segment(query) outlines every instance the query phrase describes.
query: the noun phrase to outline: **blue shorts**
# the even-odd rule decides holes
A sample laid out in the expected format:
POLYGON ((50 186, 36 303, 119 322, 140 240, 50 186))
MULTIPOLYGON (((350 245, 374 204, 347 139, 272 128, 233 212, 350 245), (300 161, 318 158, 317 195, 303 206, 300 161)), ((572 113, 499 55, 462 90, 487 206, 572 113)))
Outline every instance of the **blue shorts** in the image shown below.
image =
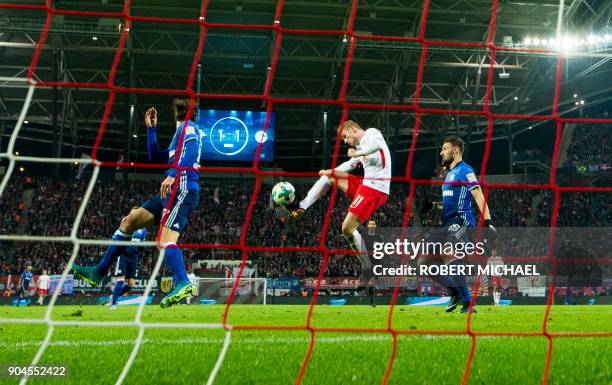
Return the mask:
POLYGON ((146 201, 141 207, 145 209, 154 215, 154 224, 159 225, 162 220, 165 220, 164 227, 168 228, 181 234, 183 233, 187 224, 189 216, 194 209, 196 209, 199 203, 199 191, 195 190, 183 190, 177 192, 168 210, 165 209, 170 193, 163 199, 158 195, 146 201))
POLYGON ((128 247, 124 252, 118 259, 116 264, 116 268, 114 272, 114 276, 125 276, 126 279, 135 279, 138 277, 139 269, 139 252, 137 248, 133 247, 128 247))
POLYGON ((442 243, 449 242, 453 243, 458 242, 468 242, 471 238, 474 226, 468 221, 460 217, 456 217, 446 222, 442 227, 441 227, 432 232, 428 240, 430 242, 440 242, 442 243))
POLYGON ((19 290, 18 290, 16 294, 19 295, 24 294, 25 296, 29 296, 30 294, 29 287, 29 283, 28 281, 28 286, 21 286, 19 290))

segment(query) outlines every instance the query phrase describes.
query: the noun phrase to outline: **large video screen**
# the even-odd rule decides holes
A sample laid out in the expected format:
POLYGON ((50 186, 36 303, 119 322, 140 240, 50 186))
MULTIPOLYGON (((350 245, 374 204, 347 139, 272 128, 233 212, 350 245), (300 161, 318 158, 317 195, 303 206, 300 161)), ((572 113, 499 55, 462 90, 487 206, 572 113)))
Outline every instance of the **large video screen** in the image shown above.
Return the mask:
POLYGON ((200 110, 197 123, 204 134, 203 140, 204 144, 202 156, 202 160, 239 161, 253 161, 258 145, 263 142, 262 149, 260 155, 260 161, 274 161, 274 153, 275 112, 271 113, 267 130, 263 132, 266 116, 266 111, 222 110, 200 110))

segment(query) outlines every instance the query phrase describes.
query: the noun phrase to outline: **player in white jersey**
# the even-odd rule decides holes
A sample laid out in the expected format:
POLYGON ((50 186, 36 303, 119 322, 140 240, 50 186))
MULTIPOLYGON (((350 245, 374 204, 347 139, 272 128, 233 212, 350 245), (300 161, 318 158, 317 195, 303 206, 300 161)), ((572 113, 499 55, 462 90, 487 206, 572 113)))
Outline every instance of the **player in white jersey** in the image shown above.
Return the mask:
POLYGON ((37 286, 36 286, 39 296, 37 302, 40 306, 44 304, 44 297, 47 296, 50 284, 50 278, 47 274, 47 270, 43 269, 41 274, 38 279, 37 286))
POLYGON ((309 191, 306 196, 298 205, 286 206, 293 217, 298 217, 328 191, 333 183, 337 183, 340 190, 353 199, 342 225, 342 233, 352 249, 357 252, 361 264, 360 289, 366 289, 372 276, 372 266, 360 234, 357 229, 360 224, 368 220, 376 210, 386 202, 390 190, 391 166, 390 152, 380 131, 374 127, 363 130, 355 121, 348 120, 340 127, 342 140, 351 147, 348 151, 349 160, 341 164, 332 170, 323 170, 319 172, 320 178, 309 191), (348 174, 361 164, 364 170, 364 178, 348 174))
MULTIPOLYGON (((501 275, 496 274, 494 270, 489 270, 491 271, 490 276, 491 285, 493 289, 493 295, 494 305, 499 305, 501 294, 500 288, 501 284, 501 275)), ((497 255, 495 248, 491 252, 491 256, 487 260, 487 264, 491 269, 495 266, 504 265, 504 263, 501 257, 497 255)))

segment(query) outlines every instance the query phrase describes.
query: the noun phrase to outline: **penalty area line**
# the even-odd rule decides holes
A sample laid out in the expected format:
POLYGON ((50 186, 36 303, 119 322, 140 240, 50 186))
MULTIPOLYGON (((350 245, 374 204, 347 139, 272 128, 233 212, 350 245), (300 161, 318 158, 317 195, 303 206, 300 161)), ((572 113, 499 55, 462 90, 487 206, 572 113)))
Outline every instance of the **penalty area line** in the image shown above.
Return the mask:
MULTIPOLYGON (((134 343, 134 339, 125 339, 95 340, 88 339, 79 341, 64 340, 50 341, 49 347, 97 347, 120 346, 127 345, 132 346, 134 343)), ((152 345, 205 345, 216 344, 220 345, 224 343, 224 338, 221 337, 217 338, 204 337, 202 338, 182 338, 172 339, 144 338, 142 343, 152 345)), ((272 344, 302 344, 307 345, 309 341, 309 337, 275 337, 253 338, 242 338, 235 336, 232 340, 232 345, 240 344, 247 345, 272 344)), ((340 344, 348 342, 391 342, 391 336, 381 335, 354 335, 350 336, 330 337, 323 337, 317 338, 317 344, 340 344)), ((402 340, 434 340, 447 339, 451 340, 464 339, 468 339, 469 335, 406 335, 401 337, 402 340)), ((43 341, 26 341, 14 343, 0 342, 0 348, 23 348, 35 346, 39 346, 43 341)), ((523 337, 479 336, 478 338, 490 339, 505 338, 521 338, 523 337)))

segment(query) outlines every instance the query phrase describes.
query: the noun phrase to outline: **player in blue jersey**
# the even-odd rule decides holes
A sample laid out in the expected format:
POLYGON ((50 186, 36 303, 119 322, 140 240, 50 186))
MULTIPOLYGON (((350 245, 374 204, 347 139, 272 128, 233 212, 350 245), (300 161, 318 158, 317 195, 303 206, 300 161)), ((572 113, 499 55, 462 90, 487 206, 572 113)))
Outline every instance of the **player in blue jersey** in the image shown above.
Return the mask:
MULTIPOLYGON (((135 281, 138 276, 139 268, 139 249, 134 246, 129 246, 117 260, 116 267, 114 274, 116 278, 115 286, 110 300, 111 310, 116 310, 117 301, 119 297, 129 293, 131 289, 135 286, 135 281)), ((134 232, 131 240, 134 242, 144 242, 146 239, 146 229, 142 228, 134 232)))
MULTIPOLYGON (((484 200, 484 196, 480 188, 477 177, 472 167, 463 161, 462 157, 464 149, 464 143, 462 139, 457 137, 448 137, 443 140, 441 152, 442 166, 447 170, 442 188, 442 227, 433 233, 428 242, 448 242, 457 243, 470 241, 469 233, 476 225, 476 220, 472 211, 472 197, 475 201, 484 218, 484 228, 495 233, 488 207, 484 200)), ((463 305, 461 312, 468 312, 471 298, 466 276, 459 273, 459 275, 438 275, 430 277, 449 289, 452 297, 446 309, 447 312, 453 312, 461 301, 463 305)), ((449 265, 462 264, 463 259, 450 255, 442 255, 438 263, 444 263, 449 265)), ((419 260, 420 264, 431 262, 430 255, 419 260)))
MULTIPOLYGON (((16 294, 18 295, 17 302, 17 306, 19 306, 22 299, 30 296, 30 286, 33 281, 32 266, 27 266, 25 271, 23 271, 20 277, 19 288, 16 294)), ((29 307, 29 302, 28 305, 29 307)))
MULTIPOLYGON (((119 227, 111 239, 117 241, 129 241, 136 230, 163 223, 159 239, 158 250, 165 250, 164 260, 173 276, 176 286, 160 303, 161 308, 166 308, 193 294, 197 288, 188 279, 182 254, 176 243, 179 237, 184 231, 190 214, 199 205, 199 164, 201 152, 201 132, 192 120, 187 121, 187 116, 190 106, 188 99, 175 99, 173 105, 176 123, 176 130, 168 150, 160 150, 157 140, 157 111, 152 107, 145 113, 149 160, 155 163, 166 163, 171 166, 167 169, 166 177, 161 184, 159 195, 153 197, 123 218, 119 227), (173 188, 177 189, 172 200, 166 209, 173 188), (178 156, 178 170, 173 166, 178 156), (188 167, 192 170, 183 170, 188 167)), ((84 267, 73 264, 75 274, 91 284, 99 287, 110 267, 125 250, 127 245, 110 245, 99 263, 92 267, 84 267)))

